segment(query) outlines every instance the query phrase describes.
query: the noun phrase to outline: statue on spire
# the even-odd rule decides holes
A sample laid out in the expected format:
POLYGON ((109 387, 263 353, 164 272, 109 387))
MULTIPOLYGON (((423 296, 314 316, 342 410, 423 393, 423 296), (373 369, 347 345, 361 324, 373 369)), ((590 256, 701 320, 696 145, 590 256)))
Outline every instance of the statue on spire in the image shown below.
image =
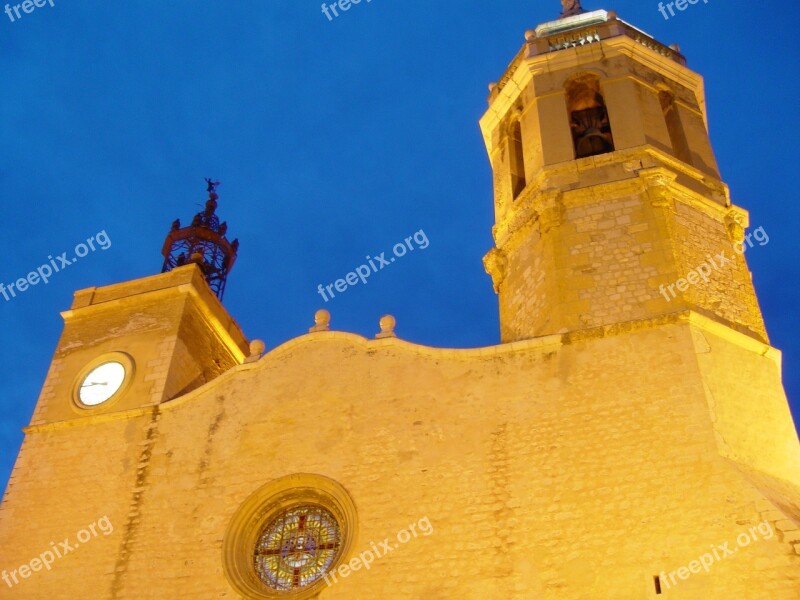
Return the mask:
POLYGON ((580 0, 561 0, 562 5, 563 9, 562 11, 561 18, 577 15, 585 12, 581 5, 580 0))
POLYGON ((207 191, 209 194, 209 199, 214 201, 218 199, 218 196, 216 192, 216 188, 222 183, 218 181, 214 181, 210 178, 204 178, 208 185, 207 187, 207 191))
POLYGON ((210 178, 205 178, 205 182, 206 181, 208 185, 207 190, 209 192, 214 192, 216 191, 216 187, 220 185, 221 182, 217 181, 212 181, 212 179, 210 178))

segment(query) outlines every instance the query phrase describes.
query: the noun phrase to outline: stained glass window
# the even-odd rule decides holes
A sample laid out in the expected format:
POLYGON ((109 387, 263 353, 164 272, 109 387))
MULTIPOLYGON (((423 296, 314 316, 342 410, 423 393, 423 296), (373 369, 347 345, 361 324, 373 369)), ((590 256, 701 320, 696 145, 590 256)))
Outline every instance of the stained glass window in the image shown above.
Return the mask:
POLYGON ((261 580, 272 589, 280 591, 292 591, 307 587, 325 575, 337 557, 341 546, 341 533, 339 524, 333 514, 321 506, 313 505, 302 505, 284 511, 269 521, 258 539, 254 553, 255 569, 261 580))

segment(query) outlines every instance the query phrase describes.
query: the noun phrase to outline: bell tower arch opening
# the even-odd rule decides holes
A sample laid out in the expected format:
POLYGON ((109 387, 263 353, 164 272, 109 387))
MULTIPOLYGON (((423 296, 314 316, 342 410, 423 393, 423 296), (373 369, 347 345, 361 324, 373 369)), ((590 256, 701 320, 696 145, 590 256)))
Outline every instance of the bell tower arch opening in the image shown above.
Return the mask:
POLYGON ((599 78, 595 75, 587 73, 581 73, 569 79, 565 86, 567 107, 575 152, 575 158, 583 158, 606 153, 614 151, 614 145, 608 113, 603 95, 600 89, 599 78))
POLYGON ((680 114, 677 107, 674 93, 668 90, 661 90, 659 93, 659 100, 663 113, 669 137, 675 157, 692 166, 692 156, 681 119, 680 114))
POLYGON ((527 184, 525 169, 524 146, 523 142, 521 125, 519 119, 515 118, 511 123, 508 136, 509 158, 510 173, 511 177, 512 199, 516 200, 525 188, 527 184))

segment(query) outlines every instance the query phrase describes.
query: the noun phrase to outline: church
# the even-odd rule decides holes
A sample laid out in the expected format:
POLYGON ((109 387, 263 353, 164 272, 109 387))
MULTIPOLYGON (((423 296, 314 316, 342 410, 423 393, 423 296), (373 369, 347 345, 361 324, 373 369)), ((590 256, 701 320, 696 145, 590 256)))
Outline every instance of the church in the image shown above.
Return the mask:
POLYGON ((748 211, 732 204, 708 136, 703 78, 689 68, 678 46, 666 46, 609 10, 586 11, 577 0, 564 1, 561 17, 528 31, 521 49, 489 89, 488 106, 480 121, 494 183, 493 245, 483 262, 498 298, 501 344, 487 348, 440 348, 417 345, 397 336, 392 315, 383 316, 374 339, 335 329, 329 313, 319 309, 306 331, 273 349, 247 337, 220 301, 240 247, 218 216, 217 182, 209 180, 206 206, 187 226, 175 221, 164 243, 162 272, 149 277, 76 291, 0 510, 0 598, 116 600, 146 599, 346 600, 610 600, 683 599, 800 600, 800 445, 782 384, 780 351, 771 347, 743 250, 767 234, 749 229, 748 211))

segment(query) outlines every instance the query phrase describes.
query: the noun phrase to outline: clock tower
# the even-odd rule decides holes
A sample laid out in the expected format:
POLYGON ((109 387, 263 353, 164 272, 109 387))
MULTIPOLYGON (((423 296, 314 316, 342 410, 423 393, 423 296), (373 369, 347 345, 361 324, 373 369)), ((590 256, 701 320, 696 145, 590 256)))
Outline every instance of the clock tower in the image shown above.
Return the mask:
POLYGON ((179 220, 174 223, 165 243, 163 274, 100 288, 92 288, 76 292, 71 308, 63 313, 64 329, 56 350, 31 423, 34 427, 47 424, 67 423, 75 419, 134 410, 151 409, 178 396, 186 394, 243 361, 249 354, 249 345, 239 327, 226 312, 217 296, 222 295, 227 274, 234 262, 238 241, 229 242, 225 237, 227 226, 219 221, 215 213, 218 199, 214 183, 209 181, 209 197, 204 211, 195 216, 191 226, 181 228, 179 220))

